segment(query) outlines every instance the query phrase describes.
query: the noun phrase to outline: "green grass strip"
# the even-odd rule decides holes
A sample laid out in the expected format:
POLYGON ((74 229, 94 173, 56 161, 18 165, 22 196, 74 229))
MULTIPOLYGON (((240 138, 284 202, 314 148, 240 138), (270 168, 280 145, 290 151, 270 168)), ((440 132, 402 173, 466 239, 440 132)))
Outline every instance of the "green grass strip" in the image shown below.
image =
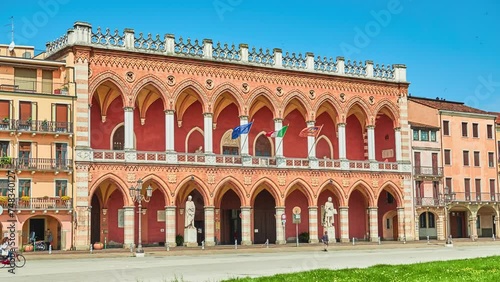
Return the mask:
POLYGON ((492 256, 483 258, 432 262, 403 265, 377 265, 367 268, 356 268, 336 270, 320 269, 311 271, 286 274, 280 274, 268 277, 252 278, 241 278, 225 280, 225 282, 232 282, 236 281, 241 282, 293 282, 297 281, 320 282, 333 281, 338 282, 347 281, 351 282, 360 281, 367 281, 371 282, 380 281, 388 282, 405 281, 419 281, 423 282, 436 281, 443 282, 450 281, 500 281, 500 256, 492 256))

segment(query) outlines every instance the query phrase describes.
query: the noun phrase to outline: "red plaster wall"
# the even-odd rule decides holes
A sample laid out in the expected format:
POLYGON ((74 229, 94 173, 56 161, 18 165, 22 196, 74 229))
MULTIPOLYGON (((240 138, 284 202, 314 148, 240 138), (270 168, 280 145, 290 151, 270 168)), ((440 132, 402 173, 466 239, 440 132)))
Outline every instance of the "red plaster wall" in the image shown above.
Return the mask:
MULTIPOLYGON (((336 127, 333 120, 331 118, 326 112, 316 118, 316 125, 320 126, 324 125, 322 130, 320 134, 325 136, 329 139, 332 144, 333 148, 333 158, 338 160, 338 140, 336 134, 336 127)), ((329 146, 327 142, 323 140, 317 142, 316 147, 316 157, 322 159, 325 155, 329 158, 331 157, 329 146)))
POLYGON ((108 222, 108 242, 111 241, 122 243, 124 242, 124 228, 118 228, 118 209, 122 209, 124 205, 122 193, 118 190, 116 190, 109 196, 107 204, 108 210, 107 214, 108 222))
POLYGON ((353 114, 347 118, 346 123, 346 155, 347 159, 352 160, 365 160, 365 154, 363 134, 361 125, 357 117, 353 114))
MULTIPOLYGON (((258 134, 263 131, 268 132, 274 130, 274 118, 272 113, 266 106, 257 111, 252 118, 253 119, 254 123, 250 131, 247 141, 249 145, 249 154, 254 156, 254 151, 253 144, 254 146, 254 141, 257 135, 258 134)), ((287 132, 284 139, 287 139, 289 132, 287 132)), ((284 121, 282 125, 287 125, 284 121)), ((285 141, 283 141, 282 147, 285 141)), ((250 123, 252 120, 249 120, 250 123)), ((275 149, 276 151, 276 146, 275 149)))
MULTIPOLYGON (((321 206, 325 204, 328 200, 328 197, 332 197, 332 201, 334 204, 334 208, 337 209, 337 213, 334 217, 335 234, 335 238, 340 238, 340 224, 339 226, 340 221, 339 217, 340 213, 339 208, 339 203, 338 199, 334 194, 333 192, 329 190, 325 190, 319 195, 318 200, 318 234, 319 238, 315 238, 317 239, 321 238, 324 233, 324 228, 322 224, 323 220, 321 217, 321 206)), ((330 238, 330 240, 334 240, 331 238, 331 234, 329 234, 330 238)), ((349 211, 350 213, 350 208, 349 211)))
MULTIPOLYGON (((392 211, 396 211, 397 205, 397 201, 394 195, 392 195, 394 199, 392 204, 387 203, 387 199, 389 192, 384 190, 385 191, 382 191, 379 197, 377 205, 378 209, 378 236, 383 239, 383 231, 385 227, 386 226, 384 220, 383 222, 383 217, 387 212, 392 211)), ((397 229, 397 225, 393 225, 395 226, 393 227, 397 229)))
MULTIPOLYGON (((230 104, 220 113, 218 118, 216 122, 216 128, 213 132, 213 152, 216 154, 222 154, 220 146, 221 141, 222 137, 227 130, 232 129, 239 125, 240 125, 240 120, 238 114, 238 107, 234 104, 230 104)), ((255 130, 254 126, 251 127, 255 130)))
POLYGON ((95 97, 93 99, 91 110, 91 147, 95 149, 109 150, 111 149, 110 138, 112 132, 116 125, 120 123, 124 122, 124 117, 123 104, 121 98, 119 97, 114 100, 109 107, 106 114, 106 122, 102 123, 101 113, 101 109, 95 97))
MULTIPOLYGON (((185 142, 187 135, 191 129, 195 127, 199 127, 203 132, 204 128, 204 120, 201 103, 197 101, 190 106, 184 114, 181 128, 177 127, 177 114, 175 114, 175 126, 174 130, 175 138, 175 151, 180 152, 186 152, 185 147, 185 142)), ((204 150, 203 136, 199 133, 190 135, 188 152, 192 154, 196 150, 202 145, 204 150)))
POLYGON ((161 99, 157 99, 148 109, 146 115, 145 124, 141 125, 139 110, 136 106, 134 113, 134 130, 136 138, 136 149, 139 151, 165 151, 165 114, 163 110, 163 103, 161 99))
POLYGON ((284 156, 291 158, 307 158, 308 154, 307 145, 307 138, 299 136, 299 133, 307 126, 303 117, 298 110, 293 110, 284 118, 283 122, 283 126, 289 125, 287 132, 283 140, 283 152, 284 156))
POLYGON ((158 222, 157 217, 158 211, 165 212, 165 202, 163 194, 160 190, 156 189, 153 193, 150 201, 147 205, 147 217, 148 227, 146 230, 146 235, 143 239, 145 243, 165 242, 165 229, 162 233, 161 230, 166 228, 165 222, 158 222))
POLYGON ((394 154, 392 158, 387 158, 388 162, 396 162, 395 151, 395 135, 393 126, 393 122, 388 116, 384 114, 377 118, 375 129, 375 156, 377 161, 386 161, 382 156, 382 150, 393 149, 394 154), (389 138, 386 140, 386 136, 389 138))
POLYGON ((349 238, 355 237, 359 240, 364 238, 367 234, 367 205, 366 201, 364 197, 360 192, 356 190, 350 196, 348 205, 349 207, 349 238))
POLYGON ((296 224, 293 223, 293 215, 292 211, 295 206, 299 206, 301 209, 301 222, 298 227, 298 234, 305 232, 309 232, 309 223, 308 206, 308 202, 306 196, 299 190, 295 190, 286 197, 285 204, 285 213, 287 217, 285 238, 296 237, 296 224))

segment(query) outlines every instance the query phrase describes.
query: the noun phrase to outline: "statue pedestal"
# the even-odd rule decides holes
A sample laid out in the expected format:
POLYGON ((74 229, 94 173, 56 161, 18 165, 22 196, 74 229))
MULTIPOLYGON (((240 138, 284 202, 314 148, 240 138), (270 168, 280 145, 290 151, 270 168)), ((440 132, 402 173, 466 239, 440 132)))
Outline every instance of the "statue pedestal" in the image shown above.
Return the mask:
POLYGON ((336 243, 335 234, 335 226, 328 226, 330 227, 325 227, 324 230, 328 232, 329 244, 336 243))
POLYGON ((188 247, 196 247, 198 246, 197 237, 197 229, 195 228, 185 228, 184 233, 184 245, 188 247))

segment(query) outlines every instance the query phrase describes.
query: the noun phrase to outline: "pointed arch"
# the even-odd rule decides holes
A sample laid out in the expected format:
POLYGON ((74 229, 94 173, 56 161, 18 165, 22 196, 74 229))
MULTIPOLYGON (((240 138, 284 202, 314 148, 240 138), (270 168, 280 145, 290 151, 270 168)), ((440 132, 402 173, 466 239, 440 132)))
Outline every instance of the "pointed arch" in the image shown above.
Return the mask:
POLYGON ((133 86, 131 92, 133 96, 132 98, 131 105, 135 105, 137 99, 140 91, 144 88, 150 86, 157 90, 159 95, 162 100, 164 110, 167 110, 168 104, 168 96, 169 98, 167 85, 160 79, 156 75, 148 74, 136 82, 133 86))
POLYGON ((328 190, 332 191, 339 201, 339 205, 342 206, 346 206, 348 205, 346 200, 347 198, 346 194, 344 194, 344 191, 339 183, 333 179, 331 179, 324 181, 319 187, 318 191, 315 195, 316 202, 313 204, 319 207, 322 203, 317 202, 321 193, 327 190, 328 190))
POLYGON ((393 102, 388 99, 384 99, 379 102, 373 112, 373 115, 375 119, 376 119, 379 114, 379 113, 386 114, 393 122, 395 128, 399 127, 400 119, 399 112, 393 102))
MULTIPOLYGON (((204 131, 199 127, 194 127, 187 133, 185 141, 185 152, 188 152, 189 144, 189 139, 191 134, 197 131, 197 132, 201 133, 202 136, 204 136, 204 131)), ((204 147, 203 149, 205 149, 204 147)))
POLYGON ((214 190, 214 205, 219 208, 223 197, 228 190, 233 190, 238 196, 240 200, 241 206, 247 206, 248 204, 246 200, 248 195, 246 192, 242 183, 232 176, 227 176, 219 181, 214 190), (232 185, 232 187, 228 187, 227 183, 232 185))
POLYGON ((365 197, 368 201, 368 206, 376 206, 376 203, 374 195, 372 189, 370 189, 370 185, 363 180, 358 180, 352 185, 351 186, 347 194, 347 200, 349 199, 352 193, 356 190, 360 191, 365 197))
POLYGON ((209 110, 207 110, 207 100, 204 98, 208 96, 203 87, 203 86, 196 81, 192 79, 186 79, 180 83, 173 92, 169 107, 176 111, 178 120, 182 120, 184 113, 188 109, 190 105, 197 101, 201 103, 202 108, 202 112, 212 112, 209 110), (174 106, 172 108, 172 103, 174 106))
POLYGON ((274 97, 274 95, 270 89, 264 86, 260 86, 253 90, 249 95, 245 108, 244 113, 248 115, 250 121, 256 112, 262 108, 263 106, 267 106, 272 113, 274 118, 279 116, 276 111, 278 106, 278 102, 274 97))
POLYGON ((377 195, 377 199, 379 198, 381 193, 385 190, 389 191, 390 193, 394 195, 396 199, 397 207, 402 207, 403 205, 403 197, 401 191, 396 187, 398 187, 394 182, 390 181, 386 181, 381 187, 379 190, 377 195))
POLYGON ((88 89, 89 97, 88 104, 92 106, 92 99, 98 87, 106 83, 109 83, 115 86, 117 90, 121 93, 123 105, 125 107, 129 106, 126 97, 130 91, 125 80, 116 73, 110 70, 108 70, 93 77, 92 81, 89 84, 88 89))
POLYGON ((282 109, 282 117, 284 118, 292 111, 296 109, 301 113, 305 120, 313 120, 310 116, 311 112, 311 109, 308 102, 304 99, 304 95, 301 91, 293 90, 285 96, 280 108, 282 109))
POLYGON ((330 152, 330 159, 334 160, 334 154, 333 149, 334 151, 333 145, 330 139, 325 135, 319 135, 321 136, 317 138, 316 142, 316 146, 322 139, 326 141, 329 146, 330 152))
POLYGON ((202 196, 204 201, 205 206, 209 206, 213 205, 210 198, 208 194, 209 188, 206 186, 204 181, 196 175, 187 176, 179 182, 177 186, 171 195, 173 200, 176 205, 181 201, 185 200, 190 192, 196 189, 202 196), (193 180, 194 185, 190 186, 185 184, 193 180))
POLYGON ((251 195, 250 200, 250 204, 253 208, 256 196, 263 190, 267 190, 273 197, 275 201, 276 206, 283 206, 284 204, 282 196, 281 198, 280 190, 276 184, 270 179, 268 177, 264 177, 260 179, 252 186, 252 187, 249 194, 251 195), (266 185, 266 187, 263 186, 266 185))
POLYGON ((130 200, 128 196, 128 187, 126 183, 118 176, 112 173, 109 173, 104 175, 97 179, 91 187, 89 191, 88 198, 89 204, 91 203, 92 197, 95 192, 97 189, 104 181, 109 180, 109 181, 114 183, 120 191, 122 193, 124 206, 130 206, 131 204, 130 200))
POLYGON ((328 93, 321 94, 320 97, 312 107, 312 112, 314 115, 314 120, 323 113, 326 112, 331 117, 334 122, 334 124, 338 124, 341 120, 340 119, 341 112, 342 107, 332 94, 327 92, 328 93))
POLYGON ((244 103, 241 92, 234 85, 230 83, 226 82, 217 87, 213 92, 212 98, 210 99, 209 104, 212 105, 214 115, 213 119, 214 123, 216 122, 219 114, 227 105, 222 105, 218 102, 219 98, 222 98, 227 92, 229 96, 228 98, 237 106, 239 115, 241 116, 244 115, 243 110, 244 103))
POLYGON ((366 126, 371 124, 369 118, 369 117, 373 115, 371 114, 370 109, 367 103, 359 96, 355 96, 348 101, 345 107, 345 110, 343 114, 342 121, 343 122, 345 123, 351 111, 355 111, 352 113, 355 114, 358 119, 362 125, 366 126), (361 111, 361 113, 358 112, 361 111))
MULTIPOLYGON (((116 132, 119 128, 123 126, 124 128, 124 122, 120 122, 122 123, 118 123, 112 130, 110 136, 110 150, 115 150, 113 149, 114 144, 113 139, 114 141, 114 136, 116 132)), ((136 135, 134 131, 133 138, 133 148, 136 148, 136 142, 137 144, 136 135)))
POLYGON ((165 206, 172 205, 174 205, 173 200, 171 200, 171 193, 168 184, 162 179, 155 174, 152 173, 143 177, 142 178, 143 182, 145 183, 150 180, 158 185, 158 187, 161 192, 164 196, 165 204, 165 206))
POLYGON ((285 188, 284 195, 284 199, 286 202, 286 199, 293 191, 298 190, 302 192, 306 197, 308 202, 308 206, 312 206, 314 205, 313 194, 311 188, 304 180, 300 179, 295 179, 294 181, 290 182, 290 184, 285 188))

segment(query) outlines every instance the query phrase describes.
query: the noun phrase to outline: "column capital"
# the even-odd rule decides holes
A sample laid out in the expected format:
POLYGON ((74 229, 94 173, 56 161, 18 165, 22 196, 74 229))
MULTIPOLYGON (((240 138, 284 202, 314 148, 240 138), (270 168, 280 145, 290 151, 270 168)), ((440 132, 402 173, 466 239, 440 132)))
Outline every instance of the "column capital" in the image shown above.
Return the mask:
POLYGON ((339 210, 347 210, 350 208, 347 206, 341 206, 340 205, 339 210))
POLYGON ((165 110, 165 112, 164 110, 165 114, 170 115, 174 115, 175 111, 176 110, 165 110))
POLYGON ((286 206, 276 206, 275 208, 276 210, 281 209, 283 209, 284 211, 285 207, 286 206))
POLYGON ((316 209, 317 211, 318 207, 319 206, 309 206, 308 208, 309 210, 313 210, 316 209))
POLYGON ((315 124, 315 120, 308 120, 310 121, 306 121, 306 124, 309 126, 314 126, 315 124))
POLYGON ((248 116, 244 115, 240 115, 242 116, 239 116, 240 120, 247 120, 248 122, 248 116))
POLYGON ((396 131, 400 131, 401 129, 401 127, 395 127, 394 130, 396 131))
POLYGON ((203 113, 204 117, 212 117, 213 115, 213 113, 205 112, 207 113, 203 113))
POLYGON ((176 206, 165 206, 165 210, 175 210, 176 208, 176 206))
POLYGON ((273 119, 275 123, 278 122, 283 122, 283 119, 281 118, 275 118, 273 119))
POLYGON ((369 210, 378 210, 378 207, 368 207, 369 210))
POLYGON ((123 108, 125 112, 133 112, 134 110, 134 108, 132 107, 125 107, 123 108))
POLYGON ((367 129, 375 129, 375 125, 367 125, 367 129))
POLYGON ((249 206, 241 206, 240 209, 242 210, 246 209, 244 210, 248 209, 249 210, 253 207, 249 206))
POLYGON ((204 206, 204 210, 214 210, 215 208, 215 206, 204 206))
POLYGON ((340 127, 345 127, 346 125, 346 123, 338 123, 337 126, 340 127))

